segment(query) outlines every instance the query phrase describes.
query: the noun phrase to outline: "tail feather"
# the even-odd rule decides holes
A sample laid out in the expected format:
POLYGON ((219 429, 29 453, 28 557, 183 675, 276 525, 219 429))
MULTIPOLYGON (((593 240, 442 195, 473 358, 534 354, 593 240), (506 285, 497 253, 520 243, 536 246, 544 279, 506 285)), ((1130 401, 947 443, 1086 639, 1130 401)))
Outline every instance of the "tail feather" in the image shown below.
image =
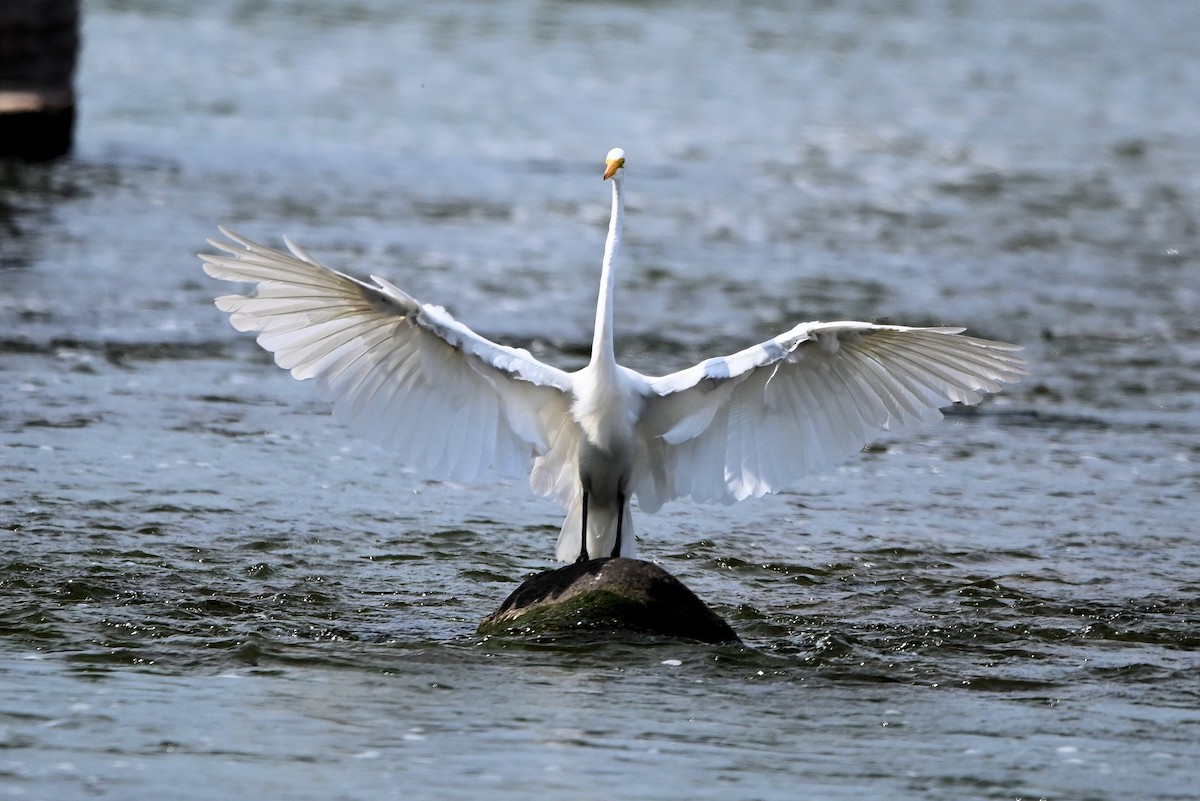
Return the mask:
MULTIPOLYGON (((616 542, 617 525, 617 511, 615 506, 599 505, 589 498, 588 521, 588 549, 590 558, 609 557, 616 542)), ((570 503, 557 543, 556 558, 563 562, 573 562, 579 557, 581 548, 582 496, 578 494, 570 503)), ((622 527, 622 546, 619 556, 633 558, 637 552, 630 506, 626 502, 622 527)))

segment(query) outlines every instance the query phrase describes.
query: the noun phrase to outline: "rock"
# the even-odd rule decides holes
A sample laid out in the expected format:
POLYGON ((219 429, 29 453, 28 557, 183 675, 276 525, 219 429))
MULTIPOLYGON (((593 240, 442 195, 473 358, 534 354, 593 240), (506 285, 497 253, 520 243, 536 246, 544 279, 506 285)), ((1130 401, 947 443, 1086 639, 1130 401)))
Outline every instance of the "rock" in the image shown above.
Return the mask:
POLYGON ((536 574, 525 581, 490 615, 478 627, 479 634, 526 633, 550 634, 589 631, 631 632, 689 639, 710 643, 739 642, 736 633, 685 585, 657 565, 640 560, 618 557, 592 560, 536 574))

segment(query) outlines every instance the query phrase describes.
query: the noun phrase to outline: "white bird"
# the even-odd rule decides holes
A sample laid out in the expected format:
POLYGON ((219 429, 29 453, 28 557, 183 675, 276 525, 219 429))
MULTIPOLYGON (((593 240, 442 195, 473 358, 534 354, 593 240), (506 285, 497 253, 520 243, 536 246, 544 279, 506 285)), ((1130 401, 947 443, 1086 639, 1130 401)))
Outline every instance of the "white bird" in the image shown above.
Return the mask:
POLYGON ((806 473, 831 467, 858 451, 881 431, 940 418, 939 408, 954 403, 973 404, 1026 374, 1018 346, 959 335, 963 328, 918 328, 847 321, 802 323, 773 339, 665 376, 648 377, 616 363, 613 341, 615 267, 622 236, 624 151, 614 148, 607 156, 603 179, 612 181, 612 212, 604 253, 590 363, 572 373, 539 362, 528 351, 493 343, 455 320, 444 308, 419 302, 382 277, 367 283, 324 266, 285 238, 290 255, 220 229, 231 242, 208 241, 226 255, 201 254, 206 272, 216 279, 257 284, 254 295, 226 295, 215 300, 237 330, 258 332, 257 342, 297 379, 315 378, 320 395, 333 401, 334 414, 355 432, 399 452, 402 460, 434 477, 468 483, 480 480, 489 469, 503 476, 528 476, 533 492, 556 497, 568 510, 557 544, 559 561, 635 554, 630 502, 635 496, 642 511, 653 513, 674 498, 728 503, 785 489, 806 473))

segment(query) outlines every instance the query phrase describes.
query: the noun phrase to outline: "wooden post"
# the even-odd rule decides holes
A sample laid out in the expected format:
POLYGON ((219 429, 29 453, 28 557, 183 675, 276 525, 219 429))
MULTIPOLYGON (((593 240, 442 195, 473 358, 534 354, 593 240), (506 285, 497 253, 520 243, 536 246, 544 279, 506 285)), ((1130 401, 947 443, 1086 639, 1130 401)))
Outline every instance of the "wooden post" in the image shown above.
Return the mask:
POLYGON ((50 160, 66 154, 71 149, 75 116, 73 81, 79 42, 79 0, 0 0, 0 158, 13 157, 36 161, 50 160))

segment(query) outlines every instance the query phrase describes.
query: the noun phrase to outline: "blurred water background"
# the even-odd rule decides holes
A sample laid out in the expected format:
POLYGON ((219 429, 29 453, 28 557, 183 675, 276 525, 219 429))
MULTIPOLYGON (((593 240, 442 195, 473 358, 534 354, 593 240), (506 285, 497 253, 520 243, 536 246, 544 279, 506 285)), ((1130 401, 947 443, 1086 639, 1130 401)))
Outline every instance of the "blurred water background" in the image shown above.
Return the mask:
POLYGON ((916 0, 891 3, 476 2, 89 0, 84 7, 77 152, 63 163, 0 167, 0 798, 569 799, 1194 799, 1200 750, 1200 321, 1200 47, 1200 6, 1192 2, 916 0), (193 257, 220 222, 266 242, 287 234, 331 265, 385 276, 484 333, 569 368, 586 360, 608 201, 599 166, 610 146, 628 151, 629 223, 617 300, 618 348, 626 364, 657 374, 745 346, 808 318, 956 325, 1027 346, 1031 377, 992 400, 922 431, 888 436, 843 466, 780 495, 727 508, 678 503, 638 520, 641 553, 682 578, 736 627, 746 646, 478 638, 473 629, 527 574, 549 567, 561 510, 517 482, 465 488, 429 482, 337 425, 309 386, 292 380, 211 305, 218 291, 193 257))

